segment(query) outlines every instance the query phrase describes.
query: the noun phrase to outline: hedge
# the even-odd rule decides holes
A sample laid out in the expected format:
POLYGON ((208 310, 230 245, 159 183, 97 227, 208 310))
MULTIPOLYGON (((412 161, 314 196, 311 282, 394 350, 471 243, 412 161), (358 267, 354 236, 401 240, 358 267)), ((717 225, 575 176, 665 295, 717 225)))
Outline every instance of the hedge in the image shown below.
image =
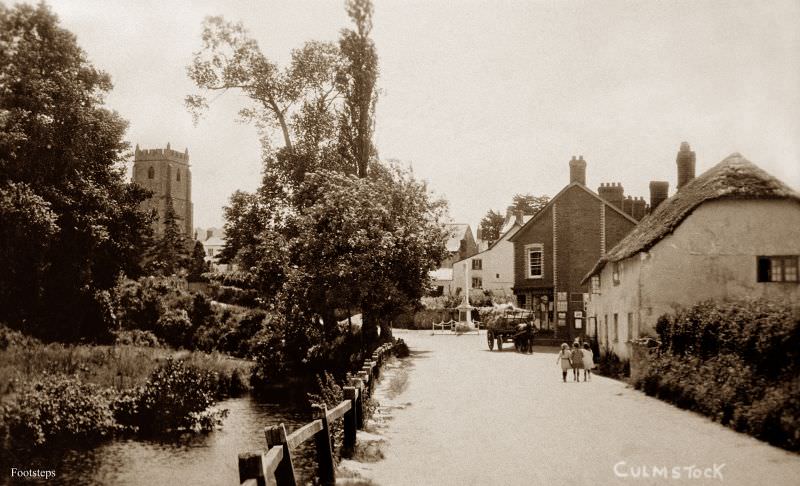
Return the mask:
POLYGON ((729 302, 704 302, 682 311, 660 317, 656 327, 661 343, 648 354, 646 372, 634 382, 634 386, 680 407, 696 411, 737 430, 790 450, 800 450, 800 307, 796 303, 762 300, 729 302))

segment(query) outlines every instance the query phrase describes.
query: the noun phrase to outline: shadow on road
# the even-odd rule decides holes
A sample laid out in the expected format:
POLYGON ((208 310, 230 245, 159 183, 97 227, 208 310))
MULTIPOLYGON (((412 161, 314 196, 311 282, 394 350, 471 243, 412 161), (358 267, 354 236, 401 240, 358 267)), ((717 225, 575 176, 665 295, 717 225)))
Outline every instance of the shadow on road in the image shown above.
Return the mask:
POLYGON ((429 358, 429 356, 428 355, 432 352, 428 350, 415 350, 411 349, 409 352, 409 357, 414 359, 421 358, 429 358))

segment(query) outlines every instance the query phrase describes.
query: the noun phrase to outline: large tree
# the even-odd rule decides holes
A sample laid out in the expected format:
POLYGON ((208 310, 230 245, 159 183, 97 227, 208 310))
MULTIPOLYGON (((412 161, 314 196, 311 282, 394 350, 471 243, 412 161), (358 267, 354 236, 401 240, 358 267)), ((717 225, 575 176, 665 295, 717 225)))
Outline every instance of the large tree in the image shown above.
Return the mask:
POLYGON ((441 224, 443 203, 433 200, 426 187, 407 172, 378 161, 373 141, 379 60, 371 36, 373 8, 370 0, 348 0, 345 5, 353 26, 342 30, 338 44, 310 42, 292 53, 292 62, 283 68, 268 59, 241 25, 215 18, 205 20, 202 50, 197 53, 188 72, 201 92, 187 98, 187 104, 196 114, 207 108, 211 93, 234 90, 244 94, 250 103, 241 113, 261 128, 265 169, 261 186, 254 194, 236 192, 225 210, 227 243, 222 258, 236 263, 253 278, 249 281, 280 309, 291 329, 286 338, 300 348, 335 336, 337 311, 363 311, 365 318, 364 332, 371 339, 377 334, 378 323, 383 324, 403 306, 417 301, 429 285, 428 273, 442 258, 444 235, 441 224))
POLYGON ((188 272, 187 279, 191 282, 203 281, 204 279, 203 274, 209 271, 209 265, 205 260, 205 249, 201 241, 195 241, 189 261, 187 270, 188 272))
POLYGON ((343 95, 344 102, 340 118, 340 145, 343 158, 356 167, 358 177, 366 177, 369 164, 375 153, 372 138, 374 127, 374 115, 377 98, 376 85, 378 74, 378 59, 375 47, 371 37, 373 8, 370 0, 349 0, 347 4, 347 12, 354 24, 354 29, 343 29, 339 45, 343 59, 342 68, 337 78, 337 87, 343 95))
POLYGON ((538 196, 529 193, 525 194, 515 194, 512 199, 512 209, 515 211, 520 211, 525 215, 531 216, 536 214, 540 210, 546 206, 550 200, 549 196, 544 195, 542 196, 538 196))
POLYGON ((186 238, 183 230, 178 224, 172 200, 168 195, 166 202, 163 224, 163 231, 153 239, 153 243, 147 253, 147 268, 150 273, 165 276, 170 276, 188 268, 190 264, 189 243, 186 238))
POLYGON ((106 289, 112 287, 119 272, 135 275, 139 272, 140 253, 150 227, 148 217, 137 208, 148 195, 143 189, 126 183, 124 165, 129 146, 122 140, 127 124, 117 114, 103 107, 104 95, 112 88, 108 75, 91 66, 73 34, 59 26, 57 17, 43 4, 8 7, 0 3, 0 212, 3 216, 0 228, 0 257, 4 271, 0 273, 0 314, 12 324, 49 338, 102 337, 110 324, 106 289))
POLYGON ((489 210, 480 221, 480 228, 483 240, 495 241, 499 239, 505 218, 501 213, 493 210, 489 210))

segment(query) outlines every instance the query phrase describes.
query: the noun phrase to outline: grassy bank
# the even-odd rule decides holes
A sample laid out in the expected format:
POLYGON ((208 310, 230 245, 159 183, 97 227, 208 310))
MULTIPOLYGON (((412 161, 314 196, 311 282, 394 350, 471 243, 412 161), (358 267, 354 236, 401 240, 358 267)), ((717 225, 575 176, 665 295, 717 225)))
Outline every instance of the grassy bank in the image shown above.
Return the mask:
POLYGON ((217 353, 193 352, 133 344, 103 345, 81 345, 45 344, 4 328, 0 329, 0 441, 38 446, 59 440, 82 440, 104 438, 116 433, 147 432, 186 428, 212 428, 225 413, 212 409, 216 400, 246 391, 252 364, 217 353))

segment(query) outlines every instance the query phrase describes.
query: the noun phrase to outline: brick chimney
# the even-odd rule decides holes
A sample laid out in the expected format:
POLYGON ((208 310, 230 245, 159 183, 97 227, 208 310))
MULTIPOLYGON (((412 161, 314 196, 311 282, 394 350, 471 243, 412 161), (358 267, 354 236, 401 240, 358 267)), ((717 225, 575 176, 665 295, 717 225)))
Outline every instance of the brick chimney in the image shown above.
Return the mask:
POLYGON ((523 211, 519 210, 514 212, 515 219, 515 223, 521 226, 524 224, 524 215, 523 211))
POLYGON ((638 221, 644 217, 646 213, 646 200, 642 197, 638 197, 633 200, 632 217, 638 221))
POLYGON ((668 198, 669 183, 666 181, 651 181, 649 185, 650 191, 650 211, 653 212, 662 202, 668 198))
POLYGON ((622 208, 623 212, 624 212, 630 216, 633 217, 633 199, 631 196, 627 196, 623 201, 622 204, 622 208))
POLYGON ((679 190, 686 184, 695 178, 695 165, 696 159, 694 150, 692 151, 688 142, 682 142, 678 153, 676 159, 678 171, 677 188, 679 190))
POLYGON ((570 171, 570 183, 578 182, 583 185, 586 185, 586 164, 582 155, 577 158, 573 156, 569 163, 570 171))
POLYGON ((601 185, 598 189, 598 193, 600 197, 612 204, 621 210, 623 210, 624 192, 623 186, 619 183, 601 183, 601 185))

